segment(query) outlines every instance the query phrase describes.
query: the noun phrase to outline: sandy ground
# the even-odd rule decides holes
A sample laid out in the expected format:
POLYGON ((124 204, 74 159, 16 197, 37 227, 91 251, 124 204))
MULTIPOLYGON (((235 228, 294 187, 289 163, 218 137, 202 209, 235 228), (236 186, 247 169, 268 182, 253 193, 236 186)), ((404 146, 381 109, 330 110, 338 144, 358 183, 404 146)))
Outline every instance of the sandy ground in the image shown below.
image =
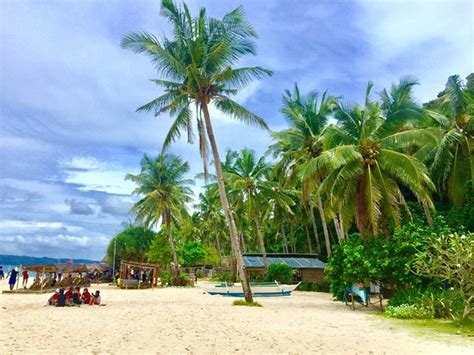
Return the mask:
MULTIPOLYGON (((401 329, 388 320, 379 318, 359 310, 352 311, 339 302, 333 302, 328 294, 296 292, 290 297, 259 299, 262 308, 231 306, 232 299, 219 296, 209 296, 198 288, 171 288, 148 290, 121 290, 108 286, 100 286, 104 307, 85 306, 70 308, 59 308, 44 306, 49 295, 0 295, 0 354, 19 353, 197 353, 263 353, 386 354, 474 354, 474 342, 452 336, 429 337, 417 335, 410 329, 401 329)), ((0 289, 7 289, 6 281, 0 281, 0 289)))

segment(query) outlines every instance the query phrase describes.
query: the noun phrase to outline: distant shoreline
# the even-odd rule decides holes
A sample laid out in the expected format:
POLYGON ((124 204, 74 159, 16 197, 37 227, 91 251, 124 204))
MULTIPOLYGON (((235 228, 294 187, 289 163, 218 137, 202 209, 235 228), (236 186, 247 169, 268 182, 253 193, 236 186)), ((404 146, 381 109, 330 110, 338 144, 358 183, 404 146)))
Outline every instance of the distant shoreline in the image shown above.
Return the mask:
POLYGON ((44 264, 51 264, 66 263, 71 260, 76 264, 100 263, 101 262, 96 260, 77 258, 79 259, 69 258, 59 258, 41 257, 37 257, 21 255, 4 255, 0 254, 0 265, 21 265, 44 264))

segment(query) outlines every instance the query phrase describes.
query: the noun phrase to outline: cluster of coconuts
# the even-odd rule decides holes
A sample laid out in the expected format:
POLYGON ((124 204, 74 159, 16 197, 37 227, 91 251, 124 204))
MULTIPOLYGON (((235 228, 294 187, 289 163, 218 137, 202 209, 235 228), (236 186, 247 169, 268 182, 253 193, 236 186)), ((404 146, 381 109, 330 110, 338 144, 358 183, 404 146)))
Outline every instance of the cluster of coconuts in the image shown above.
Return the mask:
POLYGON ((379 150, 375 150, 371 148, 367 148, 363 154, 364 158, 364 164, 367 165, 371 165, 371 166, 375 164, 376 158, 380 153, 380 151, 379 150))

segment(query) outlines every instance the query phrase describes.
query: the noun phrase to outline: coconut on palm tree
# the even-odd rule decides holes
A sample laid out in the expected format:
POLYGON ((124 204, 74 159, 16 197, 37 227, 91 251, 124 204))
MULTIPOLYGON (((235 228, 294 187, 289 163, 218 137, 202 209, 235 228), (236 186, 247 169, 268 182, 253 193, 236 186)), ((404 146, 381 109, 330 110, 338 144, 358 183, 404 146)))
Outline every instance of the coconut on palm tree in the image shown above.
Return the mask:
POLYGON ((392 123, 384 114, 379 103, 370 99, 370 93, 373 85, 369 82, 364 105, 347 106, 339 102, 335 115, 337 123, 327 127, 323 133, 325 150, 318 156, 310 160, 301 167, 302 176, 310 176, 321 169, 329 172, 317 190, 317 195, 327 195, 334 210, 340 210, 347 227, 354 219, 361 234, 365 236, 378 236, 381 227, 388 227, 388 223, 399 225, 401 208, 406 206, 402 188, 407 189, 425 206, 433 208, 430 193, 436 189, 430 179, 426 166, 419 160, 405 152, 406 147, 417 137, 419 142, 425 139, 424 131, 411 131, 409 135, 404 131, 400 131, 400 125, 392 123))
POLYGON ((170 155, 162 154, 154 158, 145 154, 141 162, 141 172, 138 174, 127 174, 126 179, 134 182, 137 186, 133 193, 141 197, 139 201, 135 203, 130 212, 135 215, 136 219, 144 223, 146 228, 156 225, 161 222, 166 228, 170 245, 173 255, 173 261, 176 273, 178 273, 178 258, 172 232, 172 224, 179 226, 181 220, 187 214, 186 203, 191 202, 192 191, 189 186, 194 182, 184 177, 189 171, 188 163, 184 162, 178 157, 170 155))
POLYGON ((270 71, 258 66, 253 67, 233 68, 234 64, 243 56, 256 53, 253 40, 256 36, 254 29, 246 20, 241 6, 218 19, 207 16, 206 11, 203 7, 194 18, 185 4, 180 8, 171 0, 163 0, 161 4, 161 15, 167 19, 173 28, 173 34, 170 38, 164 35, 159 38, 147 32, 132 33, 122 38, 122 46, 137 53, 142 53, 150 57, 161 78, 153 81, 165 92, 137 110, 147 112, 153 111, 156 115, 166 112, 175 119, 163 144, 164 150, 185 131, 188 136, 188 141, 193 142, 193 129, 197 127, 201 155, 205 163, 205 172, 207 172, 207 147, 210 142, 221 201, 229 229, 233 252, 236 259, 246 301, 252 301, 252 296, 243 264, 235 222, 228 202, 218 149, 211 121, 210 105, 237 120, 268 129, 264 120, 246 109, 230 97, 254 80, 270 75, 270 71))

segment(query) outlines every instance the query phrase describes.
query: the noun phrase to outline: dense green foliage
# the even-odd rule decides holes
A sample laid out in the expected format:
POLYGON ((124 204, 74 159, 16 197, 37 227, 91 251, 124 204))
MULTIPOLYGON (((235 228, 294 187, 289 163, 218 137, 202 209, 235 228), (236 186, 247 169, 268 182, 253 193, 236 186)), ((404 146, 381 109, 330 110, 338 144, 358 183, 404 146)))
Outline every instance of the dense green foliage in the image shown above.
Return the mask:
POLYGON ((276 281, 283 284, 290 284, 293 278, 293 271, 291 267, 286 264, 282 263, 272 263, 268 268, 265 276, 266 280, 271 282, 276 281))
POLYGON ((389 239, 364 240, 357 234, 352 235, 341 245, 335 247, 333 255, 329 262, 326 270, 327 278, 331 285, 331 290, 335 296, 339 297, 345 288, 356 282, 380 282, 385 288, 397 289, 409 286, 426 285, 432 279, 418 275, 414 272, 414 265, 420 251, 425 250, 430 243, 430 238, 438 236, 438 233, 445 234, 451 233, 452 229, 447 225, 443 217, 436 215, 431 225, 425 222, 410 222, 395 230, 393 236, 389 239))
POLYGON ((166 234, 166 228, 162 228, 161 231, 156 234, 146 254, 148 262, 154 263, 158 265, 169 265, 173 260, 172 252, 168 238, 166 234))
POLYGON ((112 239, 109 244, 106 253, 106 262, 112 265, 114 262, 114 245, 116 249, 115 265, 119 265, 121 260, 130 260, 143 262, 147 260, 146 254, 155 237, 155 233, 143 227, 139 226, 129 225, 112 239))
POLYGON ((180 252, 180 257, 181 263, 185 266, 196 266, 203 265, 206 261, 206 250, 203 244, 199 241, 195 241, 193 242, 187 242, 181 247, 180 252))
POLYGON ((434 277, 449 282, 461 297, 464 305, 464 310, 462 314, 463 319, 467 318, 473 311, 474 295, 474 233, 469 233, 460 235, 456 233, 453 234, 441 235, 429 238, 426 248, 422 251, 417 253, 414 267, 416 271, 423 275, 434 277))

